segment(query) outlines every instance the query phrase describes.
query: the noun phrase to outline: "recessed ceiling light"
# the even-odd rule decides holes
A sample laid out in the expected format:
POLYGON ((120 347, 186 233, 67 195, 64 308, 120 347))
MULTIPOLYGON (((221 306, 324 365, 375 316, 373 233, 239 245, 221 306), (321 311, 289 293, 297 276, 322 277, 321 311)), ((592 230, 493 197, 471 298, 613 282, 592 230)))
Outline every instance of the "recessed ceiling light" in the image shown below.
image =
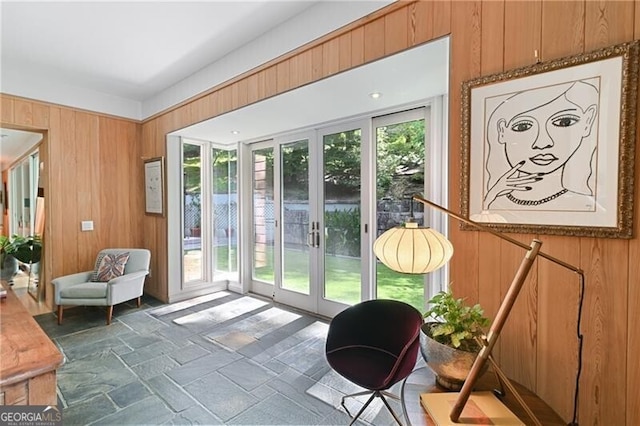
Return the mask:
POLYGON ((232 130, 231 133, 235 135, 239 134, 240 132, 237 130, 232 130))
POLYGON ((378 92, 374 92, 369 95, 369 96, 374 99, 377 99, 381 97, 382 95, 382 94, 378 92))

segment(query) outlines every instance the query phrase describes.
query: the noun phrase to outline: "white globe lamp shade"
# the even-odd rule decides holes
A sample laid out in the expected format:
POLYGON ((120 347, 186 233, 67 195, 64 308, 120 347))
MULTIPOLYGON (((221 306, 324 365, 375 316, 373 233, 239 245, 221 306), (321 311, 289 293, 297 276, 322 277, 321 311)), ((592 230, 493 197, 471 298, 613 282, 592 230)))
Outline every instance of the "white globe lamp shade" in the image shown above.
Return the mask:
POLYGON ((434 271, 443 266, 449 261, 453 254, 453 247, 450 241, 441 233, 431 228, 418 227, 416 222, 408 222, 403 226, 391 228, 383 233, 375 242, 373 248, 374 252, 380 261, 394 271, 410 274, 422 274, 434 271))

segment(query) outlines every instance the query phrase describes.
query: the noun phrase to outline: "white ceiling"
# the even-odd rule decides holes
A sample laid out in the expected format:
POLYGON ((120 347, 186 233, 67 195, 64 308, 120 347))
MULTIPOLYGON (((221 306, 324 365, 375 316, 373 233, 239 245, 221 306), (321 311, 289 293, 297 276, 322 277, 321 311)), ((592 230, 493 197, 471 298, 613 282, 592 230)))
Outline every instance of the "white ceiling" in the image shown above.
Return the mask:
POLYGON ((58 2, 1 2, 1 55, 3 67, 19 68, 71 84, 85 86, 97 91, 128 99, 142 101, 158 93, 263 34, 316 3, 312 1, 253 0, 249 1, 168 2, 150 1, 128 2, 119 1, 103 2, 92 1, 58 2))
MULTIPOLYGON (((0 1, 0 92, 126 117, 142 119, 387 5, 394 0, 244 0, 177 2, 144 0, 135 2, 121 1, 0 1)), ((445 45, 438 42, 353 70, 192 127, 181 134, 202 139, 230 143, 303 127, 401 104, 447 92, 448 40, 445 45), (366 96, 373 91, 383 91, 383 97, 374 102, 366 96), (232 136, 229 130, 240 130, 241 134, 232 136)), ((0 142, 0 155, 21 151, 10 147, 11 135, 0 142)))

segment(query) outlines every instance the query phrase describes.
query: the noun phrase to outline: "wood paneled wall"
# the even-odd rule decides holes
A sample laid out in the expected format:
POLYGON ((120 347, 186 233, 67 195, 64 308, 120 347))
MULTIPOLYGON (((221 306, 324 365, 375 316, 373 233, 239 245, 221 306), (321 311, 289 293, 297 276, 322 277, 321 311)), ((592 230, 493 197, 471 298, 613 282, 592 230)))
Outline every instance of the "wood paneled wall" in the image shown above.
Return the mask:
POLYGON ((10 96, 2 95, 0 107, 0 119, 2 126, 45 133, 45 137, 41 147, 41 159, 44 163, 43 178, 45 197, 44 267, 42 281, 46 286, 46 301, 49 306, 53 306, 52 278, 76 272, 93 269, 96 254, 100 249, 110 247, 142 247, 144 200, 140 137, 141 123, 10 96), (94 231, 82 232, 80 225, 81 220, 93 220, 94 231))
MULTIPOLYGON (((51 191, 59 198, 48 212, 51 236, 64 255, 50 254, 54 276, 88 265, 89 258, 100 246, 138 243, 152 250, 152 273, 145 291, 165 301, 167 297, 167 224, 164 218, 143 215, 140 157, 166 156, 165 137, 167 133, 445 35, 451 35, 449 130, 450 140, 450 207, 457 211, 460 201, 460 84, 467 79, 536 63, 535 50, 543 61, 640 38, 640 1, 520 1, 502 0, 480 1, 437 0, 398 2, 210 90, 142 123, 140 139, 134 123, 67 109, 2 98, 2 122, 16 123, 24 121, 23 115, 31 117, 29 125, 49 129, 51 191), (80 234, 79 220, 89 214, 95 215, 97 233, 80 234), (10 109, 11 119, 4 117, 10 109)), ((634 386, 640 382, 640 333, 634 323, 640 316, 640 240, 603 239, 520 234, 513 236, 527 243, 536 236, 544 242, 541 250, 581 267, 586 273, 585 309, 583 314, 584 356, 579 399, 579 420, 581 424, 640 425, 640 406, 634 386)), ((578 293, 577 276, 541 258, 537 262, 508 321, 495 352, 506 373, 536 392, 569 422, 572 416, 574 380, 577 362, 576 325, 578 293)), ((451 263, 455 293, 481 302, 488 313, 494 314, 522 257, 522 251, 481 232, 460 231, 454 222, 449 225, 456 253, 451 263)), ((635 234, 639 232, 640 155, 636 155, 635 202, 635 234)))
MULTIPOLYGON (((226 112, 445 35, 451 35, 450 103, 450 205, 455 211, 460 204, 460 85, 465 80, 535 63, 537 59, 550 60, 640 38, 640 1, 446 1, 399 2, 211 90, 204 95, 143 123, 143 156, 165 155, 164 137, 167 132, 226 112)), ((638 239, 626 240, 529 235, 512 235, 525 243, 536 237, 543 241, 543 251, 579 266, 586 271, 586 288, 582 331, 584 335, 584 360, 580 384, 579 417, 581 424, 640 424, 640 408, 633 387, 640 379, 640 366, 636 358, 640 350, 640 334, 632 323, 640 314, 640 243, 638 239)), ((538 260, 529 277, 495 351, 498 360, 509 375, 535 391, 568 421, 572 418, 574 382, 577 363, 576 319, 579 289, 576 275, 548 261, 538 260)), ((483 233, 460 231, 454 222, 450 226, 456 253, 451 264, 455 292, 483 305, 488 313, 494 315, 522 257, 522 250, 483 233)), ((165 264, 166 224, 163 219, 145 218, 145 245, 154 247, 157 261, 165 264)), ((158 297, 166 297, 166 271, 159 270, 160 277, 158 297)), ((640 186, 636 177, 636 201, 640 186)), ((640 220, 636 209, 636 223, 640 220)))

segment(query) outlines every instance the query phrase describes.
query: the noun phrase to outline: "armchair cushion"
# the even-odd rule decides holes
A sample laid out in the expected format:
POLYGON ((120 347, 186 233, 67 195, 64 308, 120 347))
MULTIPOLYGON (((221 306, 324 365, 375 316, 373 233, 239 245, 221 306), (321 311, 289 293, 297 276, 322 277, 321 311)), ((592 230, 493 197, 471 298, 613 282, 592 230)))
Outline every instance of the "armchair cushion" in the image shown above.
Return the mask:
POLYGON ((96 282, 98 281, 97 274, 98 276, 98 271, 103 258, 109 253, 102 251, 97 255, 93 270, 91 273, 89 281, 96 282))
POLYGON ((103 282, 107 282, 114 278, 121 277, 124 273, 126 264, 129 258, 129 252, 116 254, 107 254, 103 256, 97 271, 96 281, 103 282))
POLYGON ((107 284, 102 282, 87 282, 68 287, 63 289, 59 293, 62 298, 83 299, 105 298, 107 294, 107 284))

